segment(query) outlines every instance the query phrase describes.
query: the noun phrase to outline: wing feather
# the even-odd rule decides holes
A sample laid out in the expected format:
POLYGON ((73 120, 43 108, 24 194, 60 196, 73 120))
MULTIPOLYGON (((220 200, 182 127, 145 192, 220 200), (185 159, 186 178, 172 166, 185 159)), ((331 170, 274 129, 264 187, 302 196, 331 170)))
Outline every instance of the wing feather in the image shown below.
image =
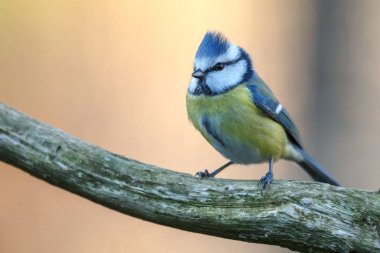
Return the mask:
POLYGON ((294 122, 289 114, 283 106, 279 103, 270 90, 263 82, 259 82, 247 85, 247 88, 251 91, 253 103, 271 118, 283 126, 286 131, 288 135, 293 141, 297 145, 302 148, 302 143, 300 135, 298 130, 294 122))

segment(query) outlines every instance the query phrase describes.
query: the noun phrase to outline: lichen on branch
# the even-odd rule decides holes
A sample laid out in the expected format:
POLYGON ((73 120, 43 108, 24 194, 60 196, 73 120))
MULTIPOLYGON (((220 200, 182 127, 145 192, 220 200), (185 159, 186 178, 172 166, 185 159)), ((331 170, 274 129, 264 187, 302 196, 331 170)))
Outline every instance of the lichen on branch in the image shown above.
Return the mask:
POLYGON ((62 131, 35 120, 0 103, 0 160, 19 168, 42 180, 110 208, 135 217, 156 223, 184 230, 242 241, 277 245, 301 252, 380 252, 380 194, 376 192, 338 187, 320 183, 275 180, 270 189, 261 194, 256 181, 215 179, 199 179, 190 175, 167 170, 126 158, 112 153, 73 137, 62 131))

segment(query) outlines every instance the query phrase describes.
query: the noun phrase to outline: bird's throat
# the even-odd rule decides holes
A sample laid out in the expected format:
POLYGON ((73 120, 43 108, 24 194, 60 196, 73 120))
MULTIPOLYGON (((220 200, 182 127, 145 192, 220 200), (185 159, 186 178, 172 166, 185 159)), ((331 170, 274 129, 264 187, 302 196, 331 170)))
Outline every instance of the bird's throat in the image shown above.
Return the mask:
POLYGON ((210 88, 204 81, 200 81, 196 87, 194 91, 193 95, 200 95, 211 96, 215 95, 213 91, 210 88))

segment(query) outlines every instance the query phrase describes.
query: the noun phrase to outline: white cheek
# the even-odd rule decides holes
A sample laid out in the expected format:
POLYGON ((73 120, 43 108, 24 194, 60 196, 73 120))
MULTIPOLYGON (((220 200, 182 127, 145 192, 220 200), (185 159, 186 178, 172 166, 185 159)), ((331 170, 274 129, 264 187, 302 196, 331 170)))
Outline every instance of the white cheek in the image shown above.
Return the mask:
POLYGON ((247 68, 247 63, 244 59, 232 65, 228 66, 223 70, 207 74, 206 83, 210 88, 213 91, 217 93, 222 92, 227 89, 231 88, 233 86, 237 85, 242 80, 247 68))

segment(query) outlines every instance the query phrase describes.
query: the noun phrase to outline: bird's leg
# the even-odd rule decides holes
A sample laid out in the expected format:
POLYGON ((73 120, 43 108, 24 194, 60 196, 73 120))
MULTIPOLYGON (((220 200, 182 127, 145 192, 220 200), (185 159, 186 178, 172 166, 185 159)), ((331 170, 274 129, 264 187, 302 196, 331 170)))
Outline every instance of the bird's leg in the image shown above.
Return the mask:
POLYGON ((203 171, 200 171, 195 174, 195 176, 200 178, 207 177, 213 177, 215 176, 223 170, 234 163, 232 161, 231 162, 230 160, 229 162, 225 164, 219 168, 210 173, 209 173, 207 169, 203 171))
POLYGON ((267 173, 259 180, 258 184, 261 190, 261 192, 266 188, 270 188, 271 184, 273 180, 273 158, 270 158, 269 161, 269 169, 267 173))

